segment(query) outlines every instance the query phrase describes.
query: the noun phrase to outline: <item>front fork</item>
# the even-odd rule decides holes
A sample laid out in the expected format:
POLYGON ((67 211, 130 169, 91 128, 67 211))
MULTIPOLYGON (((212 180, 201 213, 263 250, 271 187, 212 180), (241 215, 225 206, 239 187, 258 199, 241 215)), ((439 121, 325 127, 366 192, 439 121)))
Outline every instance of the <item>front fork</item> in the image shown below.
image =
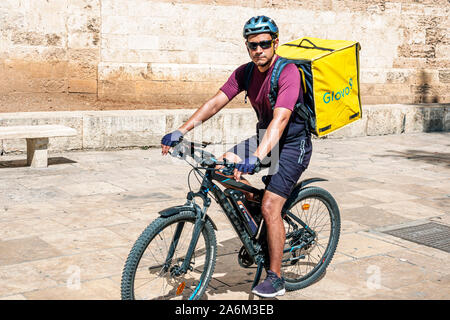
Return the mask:
MULTIPOLYGON (((180 267, 176 267, 170 270, 173 276, 179 276, 186 273, 187 271, 191 269, 191 260, 201 233, 206 222, 206 213, 211 203, 211 201, 204 189, 196 193, 189 192, 187 196, 187 201, 186 205, 191 205, 194 201, 194 207, 196 211, 196 219, 192 236, 189 246, 182 264, 180 267), (195 205, 194 197, 198 197, 202 198, 203 202, 203 209, 201 209, 195 205)), ((174 236, 171 242, 168 254, 165 261, 166 271, 170 266, 177 246, 182 232, 184 227, 185 222, 179 222, 175 231, 174 236)))

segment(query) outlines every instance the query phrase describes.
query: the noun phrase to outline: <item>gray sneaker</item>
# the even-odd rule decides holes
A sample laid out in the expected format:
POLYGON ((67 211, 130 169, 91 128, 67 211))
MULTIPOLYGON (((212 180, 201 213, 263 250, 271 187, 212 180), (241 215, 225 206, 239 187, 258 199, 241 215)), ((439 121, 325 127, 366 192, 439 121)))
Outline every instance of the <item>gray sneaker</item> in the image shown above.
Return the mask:
POLYGON ((251 292, 261 297, 269 298, 285 294, 285 282, 283 278, 279 278, 273 271, 268 270, 266 279, 261 283, 255 287, 251 292))

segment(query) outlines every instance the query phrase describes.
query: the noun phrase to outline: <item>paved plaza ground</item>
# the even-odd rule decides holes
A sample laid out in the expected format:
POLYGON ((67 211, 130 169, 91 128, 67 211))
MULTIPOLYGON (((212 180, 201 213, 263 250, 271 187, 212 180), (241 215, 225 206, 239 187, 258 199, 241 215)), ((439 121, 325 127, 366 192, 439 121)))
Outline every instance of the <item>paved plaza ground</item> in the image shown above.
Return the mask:
MULTIPOLYGON (((129 251, 138 236, 163 208, 184 203, 187 187, 188 164, 169 157, 161 157, 159 149, 131 149, 114 151, 87 151, 54 153, 50 154, 49 167, 40 169, 26 168, 26 154, 0 156, 0 299, 120 299, 120 282, 122 269, 129 251)), ((313 140, 314 151, 310 166, 302 178, 321 177, 330 181, 316 183, 331 192, 339 204, 342 222, 341 236, 335 256, 323 277, 308 288, 288 293, 278 299, 450 299, 449 237, 440 240, 441 250, 389 235, 386 231, 430 223, 450 228, 450 133, 422 133, 420 134, 376 136, 355 138, 313 140)), ((258 299, 250 292, 255 268, 241 269, 236 261, 240 245, 237 237, 217 204, 213 204, 208 212, 218 227, 218 260, 206 299, 258 299)), ((248 177, 255 186, 262 186, 260 174, 248 177)), ((227 149, 218 145, 208 147, 218 153, 227 149)))

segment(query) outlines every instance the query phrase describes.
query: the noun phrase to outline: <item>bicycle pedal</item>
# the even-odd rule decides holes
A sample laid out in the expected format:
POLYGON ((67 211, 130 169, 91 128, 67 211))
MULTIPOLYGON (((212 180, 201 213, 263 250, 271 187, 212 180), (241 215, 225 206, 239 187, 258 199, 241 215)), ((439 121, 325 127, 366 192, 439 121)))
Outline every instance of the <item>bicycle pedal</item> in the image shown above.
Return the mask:
POLYGON ((240 250, 238 254, 238 262, 240 266, 244 268, 248 268, 253 265, 254 261, 247 251, 243 245, 240 250))

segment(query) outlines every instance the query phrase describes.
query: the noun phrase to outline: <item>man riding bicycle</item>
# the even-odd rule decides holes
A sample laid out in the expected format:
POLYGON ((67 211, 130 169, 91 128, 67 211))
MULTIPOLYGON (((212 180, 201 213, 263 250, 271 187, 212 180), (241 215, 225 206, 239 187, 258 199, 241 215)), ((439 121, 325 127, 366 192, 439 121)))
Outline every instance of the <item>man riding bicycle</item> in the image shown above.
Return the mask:
POLYGON ((199 124, 207 120, 217 113, 240 92, 247 90, 248 97, 257 115, 257 135, 243 141, 224 154, 219 160, 224 158, 237 164, 234 174, 236 180, 249 184, 241 175, 254 173, 264 164, 276 165, 263 180, 266 186, 262 202, 261 210, 267 229, 267 240, 269 248, 270 264, 266 279, 251 291, 257 295, 264 297, 274 297, 285 293, 284 280, 281 276, 281 266, 285 237, 285 230, 281 215, 281 210, 293 187, 309 164, 312 151, 311 136, 305 123, 294 110, 295 103, 303 100, 303 92, 301 87, 299 71, 294 64, 287 65, 282 71, 278 81, 278 94, 273 110, 269 100, 270 80, 274 64, 278 57, 275 53, 279 43, 277 26, 271 18, 264 16, 256 16, 247 21, 244 26, 243 34, 248 53, 255 67, 251 71, 251 80, 247 88, 247 64, 242 65, 236 69, 214 97, 209 100, 201 107, 177 130, 164 136, 161 142, 162 154, 166 155, 171 147, 185 134, 199 124))

